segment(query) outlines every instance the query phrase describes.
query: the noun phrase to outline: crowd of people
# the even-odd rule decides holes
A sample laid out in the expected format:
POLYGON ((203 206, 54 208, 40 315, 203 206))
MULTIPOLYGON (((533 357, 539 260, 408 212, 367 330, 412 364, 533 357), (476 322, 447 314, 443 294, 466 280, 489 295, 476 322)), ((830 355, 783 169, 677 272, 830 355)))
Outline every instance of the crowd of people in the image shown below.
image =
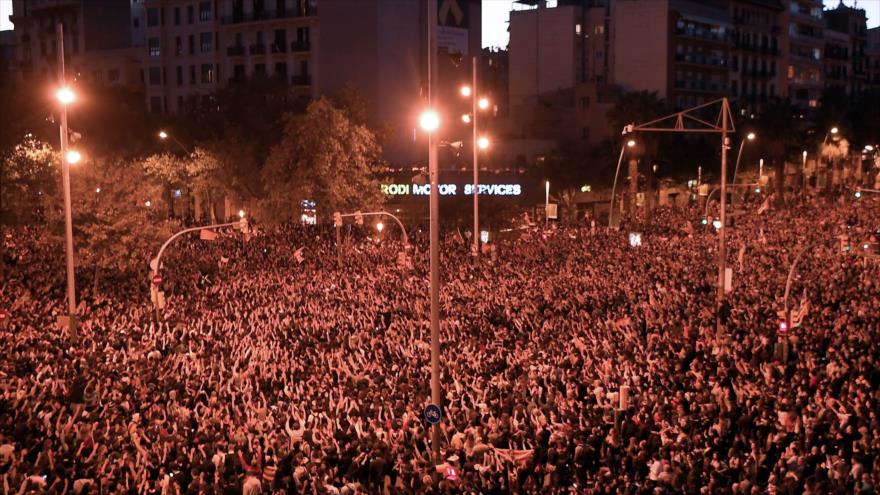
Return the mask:
POLYGON ((65 311, 61 248, 43 243, 37 229, 7 232, 0 308, 9 311, 0 332, 0 475, 3 493, 193 493, 312 493, 673 493, 716 494, 875 493, 880 480, 880 274, 871 238, 880 226, 880 201, 850 196, 787 204, 758 214, 759 199, 743 205, 728 233, 727 263, 733 271, 731 288, 720 308, 716 301, 718 249, 716 229, 702 218, 702 204, 687 208, 663 207, 609 231, 588 220, 577 226, 521 229, 496 242, 496 253, 475 261, 460 236, 449 232, 442 240, 440 457, 432 457, 431 429, 422 412, 430 400, 430 365, 427 234, 411 231, 410 267, 397 263, 397 233, 355 237, 343 245, 342 267, 338 266, 333 231, 312 226, 268 227, 245 242, 237 231, 225 232, 214 242, 186 238, 168 250, 162 273, 167 305, 158 316, 147 292, 147 270, 94 291, 83 286, 76 338, 56 321, 65 311), (780 328, 788 268, 803 247, 788 301, 803 323, 780 328), (631 245, 629 232, 641 232, 641 245, 631 245))

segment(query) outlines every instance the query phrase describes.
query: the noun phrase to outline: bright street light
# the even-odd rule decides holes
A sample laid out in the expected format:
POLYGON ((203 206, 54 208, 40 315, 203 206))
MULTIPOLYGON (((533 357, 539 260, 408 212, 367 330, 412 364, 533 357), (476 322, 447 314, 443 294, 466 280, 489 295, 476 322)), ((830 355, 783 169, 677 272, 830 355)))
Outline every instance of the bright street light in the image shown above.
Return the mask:
POLYGON ((384 228, 384 225, 381 221, 377 223, 376 226, 377 231, 381 233, 382 232, 384 228))
POLYGON ((97 188, 96 188, 95 192, 98 193, 102 192, 101 191, 101 188, 99 187, 97 188))
POLYGON ((163 130, 158 133, 158 137, 161 139, 165 139, 168 138, 168 134, 163 130))
POLYGON ((839 130, 837 127, 833 127, 830 129, 830 133, 832 134, 836 134, 840 131, 839 130))
POLYGON ((71 103, 75 100, 75 93, 68 87, 63 87, 58 89, 56 93, 56 97, 62 104, 67 105, 71 103))
POLYGON ((425 110, 421 115, 419 119, 420 127, 424 130, 428 132, 433 132, 439 128, 440 121, 439 116, 436 111, 430 110, 425 110))
POLYGON ((150 200, 146 200, 148 201, 145 201, 144 205, 149 208, 150 206, 151 208, 152 204, 150 200))
POLYGON ((66 159, 67 163, 72 164, 76 164, 80 162, 82 157, 78 151, 74 150, 69 150, 66 154, 66 159))
POLYGON ((471 87, 466 85, 460 88, 460 92, 463 97, 467 97, 471 96, 472 92, 471 87))
POLYGON ((489 140, 487 137, 483 136, 478 139, 478 148, 486 150, 489 146, 489 140))
POLYGON ((471 116, 468 114, 463 114, 461 118, 462 118, 462 121, 466 124, 470 124, 471 122, 471 116))
POLYGON ((756 136, 755 133, 751 132, 753 133, 748 133, 747 138, 749 140, 754 140, 756 136))
POLYGON ((627 146, 630 147, 630 148, 635 146, 636 145, 636 141, 634 140, 630 140, 627 142, 627 146))
POLYGON ((245 217, 245 213, 244 210, 239 210, 238 214, 239 218, 243 218, 242 219, 245 217))
POLYGON ((866 145, 864 149, 866 150, 864 151, 874 151, 874 146, 870 145, 866 145))
POLYGON ((489 102, 487 98, 480 98, 478 102, 478 104, 479 108, 484 110, 488 108, 489 106, 489 102))

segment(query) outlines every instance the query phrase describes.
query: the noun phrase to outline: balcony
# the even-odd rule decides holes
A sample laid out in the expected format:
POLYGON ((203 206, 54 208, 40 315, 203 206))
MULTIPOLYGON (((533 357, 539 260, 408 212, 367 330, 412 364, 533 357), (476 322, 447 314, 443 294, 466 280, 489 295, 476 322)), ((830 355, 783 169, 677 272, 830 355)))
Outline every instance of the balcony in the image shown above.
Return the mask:
POLYGON ((291 52, 297 53, 310 51, 310 41, 306 40, 298 40, 290 43, 291 52))
POLYGON ((295 86, 306 86, 311 85, 311 75, 296 75, 291 77, 291 83, 295 86))
POLYGON ((729 40, 728 35, 716 33, 708 29, 700 28, 693 28, 685 27, 683 28, 676 28, 675 33, 677 36, 713 42, 721 44, 728 44, 729 40))
POLYGON ((271 53, 276 54, 282 53, 286 53, 287 52, 287 48, 286 43, 282 43, 276 42, 271 45, 271 53))
POLYGON ((763 79, 773 78, 777 75, 776 71, 771 70, 755 69, 749 70, 744 70, 742 74, 743 76, 747 77, 763 79))
POLYGON ((227 55, 230 56, 244 56, 245 54, 245 47, 243 46, 229 46, 227 49, 227 55))
POLYGON ((734 45, 736 49, 741 51, 745 51, 757 54, 762 54, 772 56, 779 56, 780 53, 778 48, 776 48, 769 46, 764 46, 753 44, 749 44, 742 41, 737 41, 734 45))
POLYGON ((726 61, 725 59, 709 56, 698 54, 676 54, 675 59, 678 62, 686 64, 698 65, 715 67, 719 67, 721 68, 726 67, 726 61))
POLYGON ((266 45, 264 44, 252 44, 254 45, 250 45, 249 52, 252 55, 265 55, 266 53, 266 45))
POLYGON ((680 80, 676 80, 674 83, 674 89, 698 92, 717 93, 722 93, 726 91, 726 85, 722 83, 712 83, 704 81, 680 80))
POLYGON ((283 19, 313 17, 315 13, 307 9, 286 9, 282 11, 276 10, 266 10, 258 12, 235 12, 230 16, 222 16, 220 19, 222 25, 258 22, 269 21, 283 19))

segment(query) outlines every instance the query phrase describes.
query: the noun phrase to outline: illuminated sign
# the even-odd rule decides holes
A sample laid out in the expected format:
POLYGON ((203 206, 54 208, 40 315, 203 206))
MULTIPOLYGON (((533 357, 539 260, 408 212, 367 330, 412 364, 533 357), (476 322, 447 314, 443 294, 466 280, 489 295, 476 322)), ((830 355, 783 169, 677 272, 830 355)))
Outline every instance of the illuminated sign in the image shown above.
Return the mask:
MULTIPOLYGON (((421 185, 415 184, 381 184, 381 192, 386 195, 397 196, 407 195, 422 196, 426 196, 430 195, 430 184, 421 185)), ((478 184, 478 195, 495 196, 518 196, 522 194, 522 188, 520 184, 478 184)), ((438 191, 441 196, 453 196, 458 195, 460 191, 462 195, 472 195, 474 191, 473 184, 468 183, 461 186, 454 184, 446 184, 438 184, 438 191)))

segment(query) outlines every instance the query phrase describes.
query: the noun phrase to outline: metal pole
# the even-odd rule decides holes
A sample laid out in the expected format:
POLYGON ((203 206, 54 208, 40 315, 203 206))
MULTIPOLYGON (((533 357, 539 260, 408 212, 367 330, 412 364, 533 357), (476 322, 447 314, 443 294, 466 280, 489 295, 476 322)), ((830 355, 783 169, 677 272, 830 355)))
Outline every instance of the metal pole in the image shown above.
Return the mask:
POLYGON ((548 179, 545 184, 545 230, 549 224, 549 193, 550 185, 548 179))
MULTIPOLYGON (((431 338, 431 392, 432 402, 443 410, 441 399, 439 358, 440 354, 439 290, 439 207, 437 138, 431 131, 428 135, 429 147, 430 209, 430 316, 431 338)), ((436 51, 437 5, 434 0, 427 0, 428 42, 427 58, 428 62, 428 75, 427 79, 429 108, 436 110, 435 93, 432 86, 437 69, 436 51)), ((439 464, 441 460, 440 451, 440 435, 439 422, 433 426, 432 439, 432 451, 435 464, 439 464)))
POLYGON ((721 156, 721 194, 720 217, 721 225, 719 231, 718 283, 717 306, 719 309, 724 299, 724 286, 726 258, 726 241, 725 237, 726 231, 727 180, 726 177, 727 172, 728 124, 728 101, 725 96, 722 103, 722 109, 721 156))
POLYGON ((625 138, 622 144, 619 158, 614 178, 612 190, 611 194, 609 216, 609 222, 608 227, 611 228, 612 227, 612 223, 614 211, 614 202, 615 198, 616 186, 626 146, 626 141, 625 138))
POLYGON ((741 142, 738 153, 737 158, 735 163, 735 167, 733 177, 731 182, 735 185, 736 183, 736 179, 738 168, 742 154, 745 142, 745 138, 741 142))
POLYGON ((478 217, 478 187, 479 183, 478 176, 478 157, 479 153, 478 138, 478 97, 477 78, 478 62, 475 55, 472 60, 472 96, 473 140, 473 222, 473 238, 474 236, 473 246, 476 256, 480 257, 479 215, 478 217))
MULTIPOLYGON (((68 143, 67 104, 62 102, 61 114, 60 137, 63 191, 64 195, 66 248, 67 292, 70 338, 76 338, 77 334, 75 284, 72 220, 70 180, 69 175, 69 164, 67 159, 68 143)), ((56 30, 59 77, 60 88, 66 87, 64 57, 63 23, 57 23, 56 30)))
POLYGON ((337 225, 335 229, 336 233, 336 243, 337 257, 338 267, 341 269, 343 265, 342 263, 341 240, 341 225, 337 225))

